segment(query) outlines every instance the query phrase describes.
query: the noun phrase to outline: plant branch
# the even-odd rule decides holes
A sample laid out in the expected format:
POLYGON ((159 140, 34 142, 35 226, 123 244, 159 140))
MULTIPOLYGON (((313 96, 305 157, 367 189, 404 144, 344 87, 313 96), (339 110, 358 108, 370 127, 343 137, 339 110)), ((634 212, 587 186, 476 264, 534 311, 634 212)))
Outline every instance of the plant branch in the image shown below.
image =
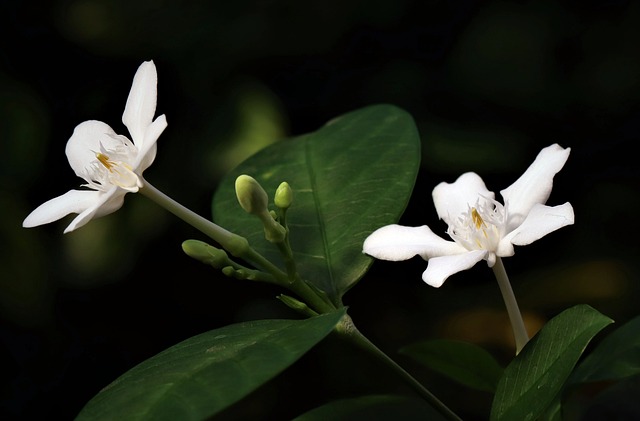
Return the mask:
POLYGON ((419 394, 422 398, 447 419, 453 421, 462 421, 459 417, 419 382, 391 358, 368 339, 357 329, 349 315, 346 314, 336 327, 337 333, 362 349, 373 355, 391 369, 419 394))

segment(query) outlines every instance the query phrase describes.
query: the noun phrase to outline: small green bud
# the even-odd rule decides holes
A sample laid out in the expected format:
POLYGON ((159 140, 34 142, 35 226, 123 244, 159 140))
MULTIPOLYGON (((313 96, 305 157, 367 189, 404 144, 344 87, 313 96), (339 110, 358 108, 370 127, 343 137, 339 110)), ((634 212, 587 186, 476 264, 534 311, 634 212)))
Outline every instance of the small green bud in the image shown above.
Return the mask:
POLYGON ((312 309, 306 304, 292 297, 282 294, 276 296, 279 300, 292 309, 298 312, 310 317, 319 315, 312 309))
POLYGON ((227 254, 224 250, 216 248, 208 244, 198 240, 187 240, 182 243, 182 250, 189 256, 204 263, 212 266, 217 269, 229 264, 229 259, 227 254))
POLYGON ((259 183, 253 177, 246 175, 240 175, 236 180, 235 184, 236 194, 241 207, 248 213, 256 215, 260 215, 268 211, 268 195, 259 183))
POLYGON ((227 251, 232 255, 236 257, 240 257, 247 253, 250 248, 248 240, 244 237, 238 236, 240 235, 233 234, 231 238, 227 240, 224 246, 227 251))
POLYGON ((231 266, 227 266, 222 268, 222 272, 225 276, 230 277, 234 277, 235 272, 236 272, 234 268, 231 266))
POLYGON ((270 217, 267 219, 263 219, 263 223, 264 227, 265 237, 269 242, 274 243, 279 243, 283 242, 286 236, 286 229, 276 221, 275 221, 271 215, 267 215, 270 217))
POLYGON ((274 199, 275 205, 279 208, 284 209, 288 209, 291 205, 293 198, 293 193, 291 188, 287 182, 282 182, 277 189, 275 195, 274 199))

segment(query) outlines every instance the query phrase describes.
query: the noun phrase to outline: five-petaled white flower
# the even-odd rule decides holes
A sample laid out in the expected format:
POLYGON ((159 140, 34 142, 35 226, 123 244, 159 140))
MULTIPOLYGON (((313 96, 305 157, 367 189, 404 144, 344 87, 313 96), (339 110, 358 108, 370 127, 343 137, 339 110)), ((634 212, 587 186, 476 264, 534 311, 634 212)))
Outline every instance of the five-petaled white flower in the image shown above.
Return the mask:
POLYGON ((32 227, 56 221, 72 213, 79 214, 63 232, 68 233, 86 224, 92 219, 114 212, 123 205, 125 193, 136 192, 145 185, 141 175, 154 161, 156 153, 156 141, 167 125, 164 114, 153 120, 157 98, 157 73, 153 61, 143 62, 136 72, 126 104, 122 119, 131 136, 131 140, 125 136, 116 134, 109 125, 99 121, 85 121, 76 127, 66 146, 66 154, 70 165, 76 174, 87 182, 84 186, 88 190, 72 190, 43 204, 34 210, 23 222, 23 227, 32 227))
POLYGON ((560 228, 574 223, 573 207, 568 203, 559 206, 551 207, 545 205, 552 189, 553 177, 564 165, 571 151, 556 144, 542 149, 533 163, 517 181, 501 192, 504 201, 504 205, 495 200, 494 193, 487 189, 482 179, 476 174, 471 172, 463 174, 453 184, 441 183, 434 189, 432 195, 438 216, 448 224, 447 233, 453 241, 446 240, 436 235, 427 226, 413 227, 394 225, 385 226, 372 233, 364 242, 363 252, 379 259, 394 261, 406 260, 418 255, 428 261, 428 266, 422 276, 423 280, 431 286, 440 287, 449 276, 463 270, 469 269, 482 259, 492 268, 497 258, 514 255, 514 246, 527 245, 560 228))

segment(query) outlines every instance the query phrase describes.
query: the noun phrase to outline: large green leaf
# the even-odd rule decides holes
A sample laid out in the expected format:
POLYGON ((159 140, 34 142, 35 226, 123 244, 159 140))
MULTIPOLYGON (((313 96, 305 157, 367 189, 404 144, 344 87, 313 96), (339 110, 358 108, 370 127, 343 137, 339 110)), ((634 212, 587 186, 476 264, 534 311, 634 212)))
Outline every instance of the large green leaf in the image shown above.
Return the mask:
POLYGON ((400 352, 411 357, 423 365, 464 385, 475 389, 495 393, 498 382, 503 373, 503 369, 493 357, 484 349, 476 345, 459 341, 446 340, 445 339, 424 341, 401 348, 400 352))
POLYGON ((498 385, 491 412, 491 420, 518 420, 527 421, 537 419, 552 404, 590 340, 602 329, 613 321, 587 305, 578 305, 563 312, 548 322, 514 359, 507 367, 498 385))
POLYGON ((391 105, 375 105, 349 113, 333 120, 315 132, 279 142, 264 149, 244 162, 227 175, 218 188, 213 200, 213 219, 222 226, 248 238, 253 247, 274 262, 281 262, 280 256, 275 247, 264 239, 263 227, 258 219, 243 212, 237 203, 234 187, 236 178, 243 173, 256 178, 271 196, 282 181, 287 181, 294 191, 294 202, 287 215, 290 232, 290 240, 301 276, 326 292, 335 303, 339 305, 342 295, 360 279, 371 265, 372 259, 362 253, 363 240, 375 229, 398 221, 406 206, 412 191, 420 163, 420 140, 412 117, 404 111, 391 105))
POLYGON ((442 421, 447 420, 442 415, 422 400, 407 397, 387 395, 372 395, 368 396, 340 400, 332 402, 298 416, 292 421, 324 421, 328 420, 335 421, 381 421, 396 420, 409 421, 413 420, 418 421, 428 420, 433 421, 442 421))
POLYGON ((605 337, 602 341, 578 366, 570 378, 569 383, 579 383, 608 380, 617 380, 635 375, 640 374, 640 315, 621 326, 605 337))
POLYGON ((201 420, 210 417, 241 399, 288 367, 331 332, 343 315, 344 310, 304 320, 263 320, 232 325, 195 336, 165 350, 128 371, 96 395, 83 409, 76 420, 201 420))

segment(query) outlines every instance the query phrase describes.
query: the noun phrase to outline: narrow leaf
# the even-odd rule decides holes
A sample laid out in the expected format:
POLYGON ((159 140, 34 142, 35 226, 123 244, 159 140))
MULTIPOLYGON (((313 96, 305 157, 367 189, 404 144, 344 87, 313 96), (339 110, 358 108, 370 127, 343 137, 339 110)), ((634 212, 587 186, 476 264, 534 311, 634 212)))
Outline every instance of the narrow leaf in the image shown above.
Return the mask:
POLYGON ((423 401, 413 398, 388 395, 372 395, 335 401, 314 409, 297 417, 292 421, 356 421, 360 420, 375 421, 401 420, 406 421, 421 421, 425 420, 436 421, 443 421, 447 419, 423 401))
POLYGON ((281 257, 276 248, 265 240, 262 222, 241 210, 237 202, 234 187, 235 179, 242 174, 250 175, 260 182, 271 197, 281 182, 286 181, 293 190, 293 203, 287 214, 291 243, 300 275, 327 293, 336 304, 340 304, 342 295, 360 279, 371 265, 372 259, 361 252, 364 239, 377 228, 397 222, 405 209, 413 188, 420 162, 420 140, 412 117, 404 111, 391 105, 375 105, 352 112, 333 120, 315 132, 273 144, 246 160, 224 178, 213 199, 213 215, 215 221, 226 228, 246 237, 254 248, 273 262, 281 262, 281 257))
POLYGON ((400 352, 409 356, 426 367, 452 379, 470 388, 494 393, 504 370, 488 351, 480 347, 470 343, 448 340, 430 340, 407 346, 401 349, 400 352))
POLYGON ((640 315, 616 329, 602 340, 598 345, 578 366, 570 378, 571 384, 608 380, 617 380, 632 376, 640 373, 640 315))
POLYGON ((332 313, 304 320, 263 320, 232 325, 198 335, 169 348, 128 371, 96 395, 81 411, 76 420, 114 420, 118 419, 137 420, 202 420, 212 416, 239 400, 287 368, 330 333, 343 315, 344 311, 332 313))
POLYGON ((498 385, 491 412, 491 420, 518 420, 527 421, 536 419, 549 407, 564 384, 588 343, 599 331, 613 321, 587 305, 578 305, 563 312, 548 322, 514 359, 506 369, 498 385))

